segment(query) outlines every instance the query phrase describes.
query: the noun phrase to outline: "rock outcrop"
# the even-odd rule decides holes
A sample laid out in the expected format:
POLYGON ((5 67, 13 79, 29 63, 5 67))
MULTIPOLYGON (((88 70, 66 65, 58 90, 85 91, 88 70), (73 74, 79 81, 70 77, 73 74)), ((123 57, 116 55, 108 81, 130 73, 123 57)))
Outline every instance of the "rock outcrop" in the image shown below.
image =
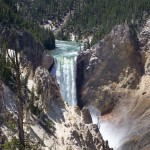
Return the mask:
POLYGON ((150 56, 150 20, 149 18, 146 22, 146 24, 141 29, 138 36, 140 48, 141 58, 142 56, 142 62, 144 66, 144 75, 141 77, 140 82, 137 89, 134 91, 132 91, 132 94, 129 94, 131 99, 133 99, 131 104, 131 101, 130 104, 130 108, 128 105, 128 120, 127 118, 126 122, 131 122, 130 124, 130 128, 129 128, 126 140, 120 148, 122 150, 126 150, 126 149, 130 150, 134 149, 141 150, 148 150, 150 147, 150 138, 149 140, 150 132, 150 99, 149 101, 150 93, 149 87, 150 85, 150 72, 149 68, 150 56))
POLYGON ((13 32, 11 32, 9 28, 4 28, 0 26, 0 29, 1 39, 7 46, 7 48, 12 49, 17 49, 21 51, 23 51, 23 53, 25 56, 27 60, 27 61, 31 62, 33 70, 34 72, 37 67, 42 65, 45 69, 49 69, 52 66, 53 62, 53 58, 44 53, 44 46, 38 42, 33 38, 31 34, 24 30, 16 30, 13 32))
MULTIPOLYGON (((58 150, 65 149, 74 149, 78 150, 82 149, 89 150, 93 149, 95 150, 104 149, 108 150, 110 149, 107 142, 104 141, 100 133, 97 125, 93 125, 92 123, 92 119, 88 109, 84 108, 80 111, 79 107, 76 107, 78 106, 72 108, 67 105, 63 100, 60 94, 60 90, 55 78, 50 76, 49 72, 41 67, 38 67, 35 72, 34 80, 35 86, 36 84, 35 89, 40 83, 41 89, 41 95, 43 99, 44 100, 42 105, 41 105, 45 110, 50 118, 55 122, 55 132, 54 134, 57 138, 57 142, 56 146, 58 150)), ((40 97, 38 104, 41 102, 40 97)))
POLYGON ((79 54, 77 61, 77 85, 78 101, 78 105, 82 107, 88 105, 93 105, 99 109, 102 113, 102 114, 110 112, 114 107, 117 100, 114 93, 115 83, 120 83, 120 87, 125 88, 135 89, 139 82, 139 78, 142 73, 142 67, 140 55, 137 48, 138 43, 134 39, 133 34, 132 36, 131 30, 127 24, 121 24, 123 25, 118 25, 113 28, 110 34, 105 36, 103 40, 102 40, 97 44, 93 46, 90 50, 84 51, 79 54), (105 85, 112 85, 108 87, 105 85))
MULTIPOLYGON (((59 130, 56 131, 58 137, 60 137, 59 142, 60 140, 61 148, 62 149, 69 149, 82 150, 80 149, 86 150, 90 150, 92 149, 97 150, 102 149, 110 150, 109 145, 108 147, 108 142, 105 142, 102 137, 96 124, 89 123, 91 116, 87 117, 85 113, 81 114, 76 112, 77 108, 78 107, 74 108, 66 107, 67 112, 64 112, 64 114, 65 122, 64 122, 59 126, 57 125, 58 130, 60 128, 61 128, 61 131, 59 130), (89 121, 85 123, 83 120, 85 119, 85 116, 89 121)), ((85 107, 83 111, 86 111, 87 113, 87 110, 85 107)))
POLYGON ((46 70, 50 70, 54 63, 54 58, 50 55, 44 53, 43 56, 42 63, 42 67, 46 69, 46 70))
POLYGON ((92 119, 90 113, 88 109, 84 107, 81 112, 82 118, 83 118, 83 122, 86 124, 88 124, 92 123, 92 119))
POLYGON ((64 143, 64 144, 71 145, 70 148, 78 150, 89 150, 94 149, 92 150, 108 149, 108 150, 110 149, 108 145, 103 141, 100 132, 99 134, 99 130, 96 125, 86 125, 79 123, 81 124, 78 124, 74 123, 73 125, 69 125, 70 134, 65 136, 67 136, 67 138, 64 143))
POLYGON ((63 110, 61 109, 65 109, 65 103, 62 98, 60 92, 59 85, 57 83, 56 79, 53 77, 51 77, 48 71, 48 70, 41 68, 43 67, 38 67, 35 72, 34 79, 34 83, 36 84, 36 88, 39 88, 40 90, 38 94, 38 95, 42 95, 41 96, 40 102, 42 98, 45 101, 41 104, 42 106, 40 107, 43 107, 49 114, 52 118, 58 121, 61 120, 65 120, 62 118, 64 118, 62 114, 63 114, 63 110), (38 86, 40 87, 37 87, 38 86))

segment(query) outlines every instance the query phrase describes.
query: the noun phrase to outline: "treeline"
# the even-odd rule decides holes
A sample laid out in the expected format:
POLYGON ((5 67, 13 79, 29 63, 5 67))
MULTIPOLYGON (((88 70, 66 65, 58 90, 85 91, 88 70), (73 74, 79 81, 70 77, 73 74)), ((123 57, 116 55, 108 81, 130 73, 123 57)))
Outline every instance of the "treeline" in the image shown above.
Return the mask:
POLYGON ((47 30, 41 27, 40 26, 40 25, 34 22, 33 21, 26 18, 20 14, 19 9, 19 5, 16 0, 0 0, 0 24, 4 27, 6 27, 10 29, 13 28, 18 29, 22 29, 26 30, 31 33, 36 40, 40 42, 44 45, 46 49, 53 49, 55 46, 55 38, 53 34, 50 30, 47 30))
POLYGON ((49 19, 55 21, 61 21, 64 15, 65 16, 71 9, 72 11, 74 4, 75 6, 75 0, 39 0, 33 1, 29 0, 23 1, 24 0, 20 1, 19 6, 20 6, 19 10, 21 14, 22 15, 29 19, 31 19, 35 21, 36 22, 41 23, 45 18, 46 20, 49 19))

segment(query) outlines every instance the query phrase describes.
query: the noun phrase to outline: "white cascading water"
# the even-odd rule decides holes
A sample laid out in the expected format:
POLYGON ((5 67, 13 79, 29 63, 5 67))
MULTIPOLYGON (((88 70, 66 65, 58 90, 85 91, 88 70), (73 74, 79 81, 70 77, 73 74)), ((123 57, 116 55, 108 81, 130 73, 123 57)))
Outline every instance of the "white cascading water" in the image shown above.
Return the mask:
POLYGON ((67 101, 70 106, 75 106, 77 105, 76 90, 76 61, 78 53, 78 52, 81 48, 79 44, 78 43, 63 41, 56 41, 56 49, 50 52, 51 53, 55 60, 55 65, 52 70, 51 73, 56 75, 57 81, 60 87, 60 90, 63 97, 65 101, 67 101))

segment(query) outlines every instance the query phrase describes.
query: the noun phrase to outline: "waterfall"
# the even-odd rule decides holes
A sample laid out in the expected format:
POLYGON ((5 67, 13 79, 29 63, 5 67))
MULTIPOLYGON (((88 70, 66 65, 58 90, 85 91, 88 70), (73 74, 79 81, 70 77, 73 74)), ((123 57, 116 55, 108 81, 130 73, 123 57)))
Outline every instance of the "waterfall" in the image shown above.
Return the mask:
POLYGON ((61 41, 56 41, 56 49, 50 52, 54 58, 55 60, 55 64, 52 71, 51 72, 56 75, 57 81, 60 87, 60 91, 65 101, 67 101, 70 106, 75 106, 77 105, 76 90, 76 61, 78 53, 78 52, 80 49, 80 48, 79 44, 73 42, 61 41))
POLYGON ((76 58, 78 57, 74 56, 67 57, 65 56, 62 56, 55 58, 56 70, 56 74, 58 85, 59 83, 61 93, 64 99, 67 100, 68 104, 71 106, 75 106, 77 104, 76 95, 76 85, 75 81, 76 75, 76 58))

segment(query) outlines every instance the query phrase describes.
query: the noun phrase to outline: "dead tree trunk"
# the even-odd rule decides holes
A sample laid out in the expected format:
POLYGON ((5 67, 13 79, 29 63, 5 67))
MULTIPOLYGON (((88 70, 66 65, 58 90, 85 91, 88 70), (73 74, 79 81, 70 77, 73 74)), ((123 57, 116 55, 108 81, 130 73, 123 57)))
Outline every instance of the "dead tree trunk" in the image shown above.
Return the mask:
POLYGON ((23 122, 23 115, 24 117, 23 112, 23 104, 24 106, 22 96, 22 90, 21 92, 22 87, 20 77, 21 73, 20 75, 20 66, 18 58, 18 53, 16 49, 15 51, 15 63, 16 63, 14 67, 15 68, 16 78, 16 82, 17 96, 17 100, 18 116, 18 124, 19 138, 21 146, 20 145, 20 150, 25 147, 24 139, 24 135, 23 122))

